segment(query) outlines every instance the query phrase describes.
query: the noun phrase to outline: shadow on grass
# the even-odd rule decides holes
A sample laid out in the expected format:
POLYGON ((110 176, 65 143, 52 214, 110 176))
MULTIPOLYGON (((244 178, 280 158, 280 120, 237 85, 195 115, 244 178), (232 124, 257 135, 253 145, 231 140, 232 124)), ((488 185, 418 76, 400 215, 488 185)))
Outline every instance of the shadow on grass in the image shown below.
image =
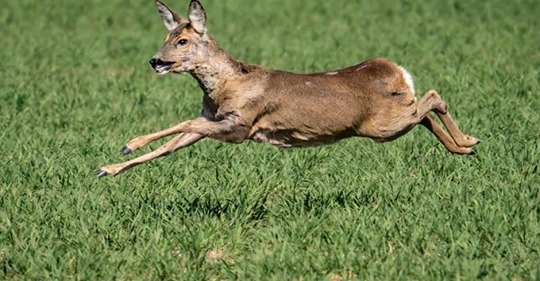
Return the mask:
POLYGON ((270 215, 283 216, 283 210, 287 210, 288 215, 297 215, 308 214, 317 215, 326 212, 330 209, 362 208, 369 207, 376 205, 379 200, 377 194, 373 191, 364 191, 359 193, 352 191, 322 192, 315 190, 306 190, 287 194, 282 194, 278 192, 269 192, 256 196, 246 197, 248 196, 241 196, 231 199, 226 199, 205 195, 178 198, 175 202, 166 206, 167 210, 180 209, 184 215, 232 219, 241 219, 247 222, 254 222, 264 220, 270 215))

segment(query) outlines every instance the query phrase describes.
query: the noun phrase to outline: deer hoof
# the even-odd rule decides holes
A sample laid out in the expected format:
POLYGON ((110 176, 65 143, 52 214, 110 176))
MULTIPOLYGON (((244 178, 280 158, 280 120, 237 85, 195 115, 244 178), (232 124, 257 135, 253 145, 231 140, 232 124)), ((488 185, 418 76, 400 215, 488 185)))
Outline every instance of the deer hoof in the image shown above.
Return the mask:
POLYGON ((121 152, 123 155, 127 155, 133 152, 134 151, 130 148, 126 146, 124 146, 123 148, 122 146, 121 152))
POLYGON ((109 173, 101 169, 100 169, 96 174, 98 178, 100 178, 108 175, 109 173))

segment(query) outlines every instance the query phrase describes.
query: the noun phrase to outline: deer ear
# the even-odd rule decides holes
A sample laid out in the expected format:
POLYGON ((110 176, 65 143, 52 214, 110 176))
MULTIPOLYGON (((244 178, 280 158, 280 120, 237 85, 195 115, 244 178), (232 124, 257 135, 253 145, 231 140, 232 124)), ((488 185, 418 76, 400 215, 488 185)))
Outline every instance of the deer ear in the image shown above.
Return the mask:
POLYGON ((205 33, 206 29, 206 14, 200 2, 196 0, 192 0, 190 3, 189 8, 189 20, 191 24, 195 31, 201 34, 205 33))
POLYGON ((183 21, 182 18, 164 4, 158 0, 156 0, 156 5, 161 16, 164 24, 166 28, 170 31, 172 31, 177 28, 182 21, 183 21))

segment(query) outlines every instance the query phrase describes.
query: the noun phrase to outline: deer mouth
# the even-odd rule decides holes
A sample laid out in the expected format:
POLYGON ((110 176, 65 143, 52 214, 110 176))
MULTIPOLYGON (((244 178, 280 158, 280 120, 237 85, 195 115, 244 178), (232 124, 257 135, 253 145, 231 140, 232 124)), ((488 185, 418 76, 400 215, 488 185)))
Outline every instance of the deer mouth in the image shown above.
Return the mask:
POLYGON ((155 66, 154 69, 155 70, 157 74, 163 75, 169 73, 173 64, 173 62, 163 62, 162 64, 158 65, 155 66))
POLYGON ((167 74, 171 69, 174 63, 175 62, 169 61, 164 61, 158 58, 152 58, 149 62, 154 70, 155 70, 157 74, 167 74))

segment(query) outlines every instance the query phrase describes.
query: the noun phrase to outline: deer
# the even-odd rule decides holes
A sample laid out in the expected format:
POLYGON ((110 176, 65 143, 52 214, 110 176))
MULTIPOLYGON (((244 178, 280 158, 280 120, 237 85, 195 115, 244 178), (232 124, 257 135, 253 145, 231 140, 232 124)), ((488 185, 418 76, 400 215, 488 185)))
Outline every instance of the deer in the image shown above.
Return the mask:
POLYGON ((372 58, 355 65, 334 71, 303 74, 268 69, 236 60, 217 44, 208 31, 206 24, 207 15, 199 0, 190 0, 187 20, 183 18, 160 1, 156 0, 156 5, 163 22, 169 33, 160 51, 148 61, 158 75, 189 73, 198 83, 203 93, 201 113, 197 118, 182 122, 164 130, 134 138, 121 148, 121 153, 127 155, 157 140, 168 136, 175 135, 172 139, 153 151, 125 162, 101 167, 97 173, 98 177, 117 175, 133 167, 174 152, 207 138, 238 144, 248 140, 280 147, 306 147, 331 144, 350 137, 366 137, 378 142, 386 142, 394 140, 405 134, 418 124, 423 125, 440 141, 449 152, 462 155, 474 155, 473 146, 479 143, 479 139, 462 133, 448 111, 448 106, 435 90, 428 90, 420 99, 416 98, 412 76, 405 68, 385 58, 372 58), (436 122, 435 116, 439 118, 446 130, 436 122))

